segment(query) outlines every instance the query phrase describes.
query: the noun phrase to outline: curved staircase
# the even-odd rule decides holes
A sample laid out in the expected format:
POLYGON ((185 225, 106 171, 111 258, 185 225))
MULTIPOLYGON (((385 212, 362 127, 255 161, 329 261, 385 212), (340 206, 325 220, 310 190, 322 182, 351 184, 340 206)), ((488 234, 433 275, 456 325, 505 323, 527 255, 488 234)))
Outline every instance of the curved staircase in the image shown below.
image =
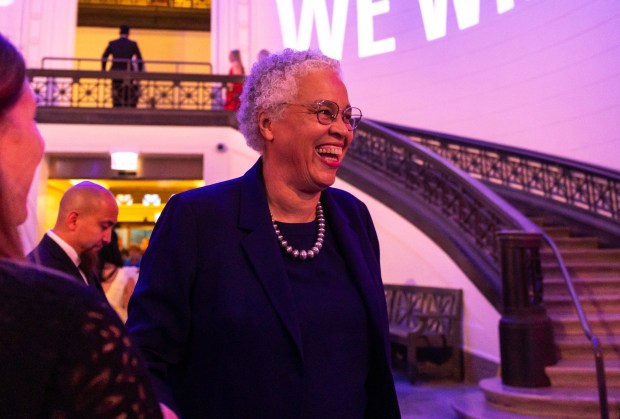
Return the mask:
MULTIPOLYGON (((585 336, 557 262, 549 248, 542 248, 541 255, 544 280, 544 302, 548 315, 552 320, 559 362, 545 369, 552 386, 544 388, 520 388, 503 385, 500 377, 484 379, 479 384, 481 391, 454 402, 453 407, 458 417, 482 419, 533 418, 601 418, 594 357, 591 343, 585 336)), ((604 358, 607 386, 609 417, 620 418, 620 249, 602 248, 597 237, 575 236, 568 226, 548 225, 541 219, 534 219, 559 248, 592 331, 600 339, 604 358)))

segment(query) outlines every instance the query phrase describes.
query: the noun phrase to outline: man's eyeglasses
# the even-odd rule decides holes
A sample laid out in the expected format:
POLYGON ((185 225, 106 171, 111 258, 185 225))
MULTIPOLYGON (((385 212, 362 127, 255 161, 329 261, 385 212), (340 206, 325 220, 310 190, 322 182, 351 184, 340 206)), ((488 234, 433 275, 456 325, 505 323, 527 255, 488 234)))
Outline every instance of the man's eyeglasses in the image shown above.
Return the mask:
POLYGON ((350 131, 354 130, 359 124, 363 116, 361 110, 358 108, 349 106, 341 111, 339 107, 335 102, 328 100, 322 100, 309 104, 304 104, 284 103, 290 105, 306 106, 310 109, 310 113, 316 114, 318 122, 324 125, 330 125, 335 121, 339 113, 343 112, 341 117, 344 123, 348 126, 350 131))

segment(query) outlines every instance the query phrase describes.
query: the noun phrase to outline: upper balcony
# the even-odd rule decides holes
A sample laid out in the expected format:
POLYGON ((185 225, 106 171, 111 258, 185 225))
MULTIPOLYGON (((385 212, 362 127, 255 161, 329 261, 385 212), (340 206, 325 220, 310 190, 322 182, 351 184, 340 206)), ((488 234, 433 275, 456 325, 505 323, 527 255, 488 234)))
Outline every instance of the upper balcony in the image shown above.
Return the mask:
POLYGON ((127 60, 119 60, 127 63, 127 71, 103 71, 95 69, 101 67, 100 59, 68 58, 44 58, 40 69, 28 69, 27 74, 38 101, 37 121, 44 123, 55 123, 157 125, 236 126, 235 113, 223 109, 227 83, 242 83, 245 76, 214 75, 210 63, 162 61, 144 61, 146 72, 131 71, 133 63, 127 60), (56 67, 71 67, 71 69, 60 69, 56 67))

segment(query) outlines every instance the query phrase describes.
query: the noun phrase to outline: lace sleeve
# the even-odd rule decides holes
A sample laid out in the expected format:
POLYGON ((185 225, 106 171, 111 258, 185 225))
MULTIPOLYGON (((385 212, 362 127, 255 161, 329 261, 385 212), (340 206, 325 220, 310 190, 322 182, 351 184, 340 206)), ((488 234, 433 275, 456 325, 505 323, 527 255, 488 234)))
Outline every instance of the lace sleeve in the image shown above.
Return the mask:
POLYGON ((121 322, 105 304, 101 302, 97 306, 88 308, 75 326, 75 334, 66 342, 67 346, 60 364, 57 386, 62 394, 54 400, 59 404, 52 410, 61 417, 118 418, 161 418, 160 408, 150 384, 147 373, 121 322))

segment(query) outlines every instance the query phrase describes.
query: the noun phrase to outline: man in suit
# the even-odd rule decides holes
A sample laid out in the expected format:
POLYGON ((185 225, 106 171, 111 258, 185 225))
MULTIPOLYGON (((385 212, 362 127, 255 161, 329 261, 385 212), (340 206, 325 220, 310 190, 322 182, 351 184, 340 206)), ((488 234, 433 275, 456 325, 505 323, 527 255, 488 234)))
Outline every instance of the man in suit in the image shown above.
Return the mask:
MULTIPOLYGON (((144 67, 140 50, 136 42, 129 40, 130 27, 126 25, 120 25, 120 38, 110 41, 102 56, 102 71, 106 71, 106 67, 109 55, 113 56, 112 64, 110 69, 113 71, 143 71, 144 67)), ((134 80, 113 79, 112 84, 112 92, 113 106, 118 107, 127 106, 132 107, 136 107, 139 95, 139 84, 134 80)))
POLYGON ((61 199, 58 216, 54 227, 46 233, 35 249, 26 256, 33 263, 45 266, 67 273, 79 282, 87 284, 97 289, 103 294, 97 271, 97 253, 105 244, 110 243, 113 226, 117 223, 118 211, 118 206, 112 193, 105 188, 89 181, 84 181, 68 189, 61 199))

